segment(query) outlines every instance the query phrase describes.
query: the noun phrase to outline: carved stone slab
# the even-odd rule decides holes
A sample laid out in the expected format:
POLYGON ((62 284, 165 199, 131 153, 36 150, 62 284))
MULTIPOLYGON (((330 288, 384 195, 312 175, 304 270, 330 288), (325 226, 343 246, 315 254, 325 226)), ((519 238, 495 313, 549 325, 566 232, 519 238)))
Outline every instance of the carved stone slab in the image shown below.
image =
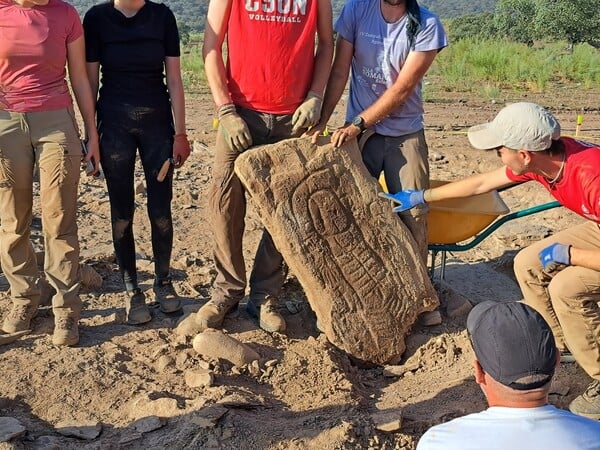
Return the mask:
POLYGON ((261 219, 287 263, 300 282, 327 338, 356 359, 377 364, 393 364, 398 362, 405 349, 405 336, 421 312, 436 309, 438 299, 423 264, 419 260, 417 248, 407 228, 391 210, 391 203, 378 197, 379 185, 369 174, 364 166, 356 142, 335 150, 330 144, 315 145, 305 138, 285 140, 276 144, 257 147, 243 153, 236 161, 235 169, 261 219))

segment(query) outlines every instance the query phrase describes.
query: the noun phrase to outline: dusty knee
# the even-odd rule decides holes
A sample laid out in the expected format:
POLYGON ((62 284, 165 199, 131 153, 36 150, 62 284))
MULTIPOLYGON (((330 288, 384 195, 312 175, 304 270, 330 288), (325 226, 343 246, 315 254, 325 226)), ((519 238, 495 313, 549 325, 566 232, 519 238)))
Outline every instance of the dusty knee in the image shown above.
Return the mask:
POLYGON ((113 232, 115 239, 119 239, 123 237, 128 229, 131 227, 132 221, 133 220, 122 219, 120 219, 113 222, 113 232))
POLYGON ((561 304, 568 304, 573 301, 580 302, 582 297, 586 292, 586 286, 576 277, 561 273, 555 276, 548 286, 548 291, 553 303, 558 306, 561 304))
POLYGON ((157 217, 153 218, 153 222, 157 230, 162 234, 166 234, 172 231, 172 221, 170 217, 166 216, 159 216, 161 217, 157 217))
POLYGON ((529 247, 528 247, 518 252, 514 259, 513 264, 514 270, 518 277, 519 273, 527 272, 534 268, 537 269, 541 269, 541 265, 536 251, 529 247))

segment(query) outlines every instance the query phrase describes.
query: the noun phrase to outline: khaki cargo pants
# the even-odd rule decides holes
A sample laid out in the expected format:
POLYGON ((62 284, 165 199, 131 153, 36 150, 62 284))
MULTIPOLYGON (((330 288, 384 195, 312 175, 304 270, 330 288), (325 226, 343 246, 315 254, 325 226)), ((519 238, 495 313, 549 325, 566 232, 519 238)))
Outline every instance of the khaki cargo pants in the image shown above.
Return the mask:
POLYGON ((26 113, 19 113, 0 110, 0 260, 3 271, 10 285, 10 294, 14 304, 39 304, 38 271, 33 247, 29 237, 32 220, 33 188, 34 165, 38 165, 40 182, 39 187, 42 215, 42 228, 45 247, 44 269, 47 279, 57 292, 53 299, 54 315, 80 314, 81 302, 78 295, 79 287, 79 248, 76 218, 77 197, 80 172, 81 150, 78 131, 72 107, 60 110, 26 113))
POLYGON ((542 269, 538 254, 544 248, 554 243, 570 244, 575 247, 589 249, 600 249, 600 225, 589 221, 544 239, 520 251, 514 259, 514 270, 526 303, 536 309, 551 326, 558 347, 563 351, 568 348, 583 369, 593 378, 600 380, 600 306, 600 272, 577 266, 569 266, 559 271, 547 273, 542 269))
MULTIPOLYGON (((237 151, 230 149, 219 130, 217 137, 215 158, 213 168, 213 182, 209 195, 209 204, 214 236, 214 260, 217 272, 213 287, 212 300, 232 304, 240 301, 244 295, 246 286, 246 268, 243 253, 242 241, 244 233, 246 209, 246 194, 241 182, 234 172, 234 163, 239 155, 237 151)), ((250 279, 250 297, 259 301, 269 296, 278 296, 284 281, 283 258, 276 248, 269 233, 265 229, 256 253, 250 279)), ((292 132, 291 115, 274 115, 237 107, 238 113, 246 121, 253 140, 253 146, 274 143, 290 137, 292 132)), ((254 151, 252 147, 245 151, 254 151)))

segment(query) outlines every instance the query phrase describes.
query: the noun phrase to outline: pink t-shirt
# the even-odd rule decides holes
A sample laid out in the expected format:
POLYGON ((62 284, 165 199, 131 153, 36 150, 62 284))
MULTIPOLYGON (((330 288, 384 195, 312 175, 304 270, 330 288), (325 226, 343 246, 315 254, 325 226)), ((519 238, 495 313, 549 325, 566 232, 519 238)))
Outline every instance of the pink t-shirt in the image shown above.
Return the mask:
POLYGON ((555 185, 550 185, 545 177, 529 172, 517 177, 507 166, 506 175, 513 181, 520 182, 534 180, 540 182, 550 193, 556 199, 564 206, 578 214, 596 223, 600 223, 600 148, 594 144, 570 138, 562 137, 566 153, 566 161, 561 179, 555 185))
POLYGON ((67 45, 82 36, 83 32, 80 19, 74 7, 60 0, 49 0, 48 5, 29 8, 17 6, 10 0, 0 0, 0 102, 6 105, 5 109, 16 112, 46 111, 65 108, 71 105, 72 101, 65 77, 66 71, 67 45))

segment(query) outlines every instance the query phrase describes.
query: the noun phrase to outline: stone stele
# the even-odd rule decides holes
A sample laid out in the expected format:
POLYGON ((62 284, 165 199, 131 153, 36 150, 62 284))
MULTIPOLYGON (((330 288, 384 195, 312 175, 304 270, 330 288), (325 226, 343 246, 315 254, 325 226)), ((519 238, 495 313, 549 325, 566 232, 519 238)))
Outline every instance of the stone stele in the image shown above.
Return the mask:
POLYGON ((327 338, 332 343, 360 361, 378 364, 397 364, 405 350, 405 336, 421 312, 434 310, 439 303, 425 266, 419 259, 417 246, 406 227, 392 210, 391 203, 377 196, 381 186, 370 175, 363 164, 356 142, 350 142, 336 149, 323 137, 317 146, 305 138, 296 138, 269 145, 255 147, 241 154, 236 161, 235 171, 246 189, 252 204, 288 265, 300 282, 327 338))

